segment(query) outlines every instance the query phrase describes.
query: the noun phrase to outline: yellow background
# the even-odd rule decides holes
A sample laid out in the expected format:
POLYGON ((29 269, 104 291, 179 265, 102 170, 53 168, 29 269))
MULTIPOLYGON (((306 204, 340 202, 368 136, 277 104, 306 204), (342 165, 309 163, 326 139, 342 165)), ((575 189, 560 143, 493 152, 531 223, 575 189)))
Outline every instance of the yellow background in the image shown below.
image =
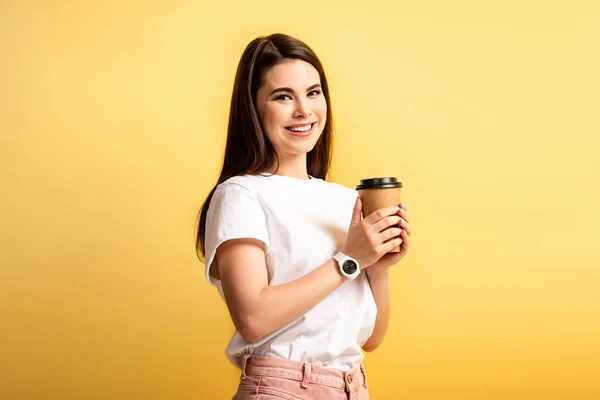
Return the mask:
POLYGON ((400 1, 204 2, 174 1, 130 2, 16 1, 0 2, 0 218, 0 399, 230 399, 239 375, 223 352, 233 331, 224 303, 204 278, 203 266, 194 255, 195 214, 218 175, 224 146, 231 89, 237 63, 246 44, 257 35, 283 31, 307 42, 323 60, 330 82, 338 138, 332 180, 351 187, 361 178, 397 174, 415 227, 410 255, 393 269, 393 316, 385 344, 365 359, 373 399, 600 399, 600 228, 600 77, 600 4, 595 1, 400 1))

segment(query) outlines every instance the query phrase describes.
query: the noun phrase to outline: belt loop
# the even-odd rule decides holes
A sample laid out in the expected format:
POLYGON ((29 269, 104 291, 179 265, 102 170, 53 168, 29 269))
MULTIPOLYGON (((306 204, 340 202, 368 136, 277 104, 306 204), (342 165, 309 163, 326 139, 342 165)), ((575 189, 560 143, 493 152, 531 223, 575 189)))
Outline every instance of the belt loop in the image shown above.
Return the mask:
POLYGON ((247 377, 246 372, 246 366, 247 362, 251 355, 252 354, 244 354, 242 359, 241 370, 242 370, 241 379, 243 380, 247 377))
POLYGON ((307 389, 311 372, 311 364, 309 363, 304 363, 303 366, 303 379, 301 384, 302 388, 307 389))
POLYGON ((362 363, 361 362, 360 367, 361 371, 363 375, 364 384, 363 382, 363 384, 365 388, 368 388, 367 379, 365 369, 362 363))

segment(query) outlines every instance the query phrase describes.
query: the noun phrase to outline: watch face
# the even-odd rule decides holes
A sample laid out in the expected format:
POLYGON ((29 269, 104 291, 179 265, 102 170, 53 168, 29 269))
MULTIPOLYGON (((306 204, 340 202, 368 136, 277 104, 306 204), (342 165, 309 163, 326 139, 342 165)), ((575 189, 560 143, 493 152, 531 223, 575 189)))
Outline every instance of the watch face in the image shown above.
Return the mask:
POLYGON ((343 271, 347 274, 354 274, 357 270, 358 269, 357 265, 354 261, 350 260, 346 260, 343 264, 342 267, 343 271))

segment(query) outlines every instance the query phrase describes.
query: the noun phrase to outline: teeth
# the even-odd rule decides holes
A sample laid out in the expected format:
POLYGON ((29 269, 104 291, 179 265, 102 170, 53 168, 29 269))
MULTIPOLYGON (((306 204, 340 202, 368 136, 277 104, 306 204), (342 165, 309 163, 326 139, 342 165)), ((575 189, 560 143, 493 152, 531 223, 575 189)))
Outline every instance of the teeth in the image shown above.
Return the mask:
POLYGON ((312 124, 310 124, 304 127, 300 127, 286 128, 292 131, 298 132, 302 132, 307 131, 312 127, 312 124))

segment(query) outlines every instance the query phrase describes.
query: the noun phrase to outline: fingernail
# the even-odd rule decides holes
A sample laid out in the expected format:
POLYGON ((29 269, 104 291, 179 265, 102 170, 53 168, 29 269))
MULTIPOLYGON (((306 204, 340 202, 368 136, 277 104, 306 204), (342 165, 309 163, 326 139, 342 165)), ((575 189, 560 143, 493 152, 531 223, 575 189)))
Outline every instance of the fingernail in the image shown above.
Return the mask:
POLYGON ((398 211, 400 210, 400 207, 396 207, 395 210, 398 211))

